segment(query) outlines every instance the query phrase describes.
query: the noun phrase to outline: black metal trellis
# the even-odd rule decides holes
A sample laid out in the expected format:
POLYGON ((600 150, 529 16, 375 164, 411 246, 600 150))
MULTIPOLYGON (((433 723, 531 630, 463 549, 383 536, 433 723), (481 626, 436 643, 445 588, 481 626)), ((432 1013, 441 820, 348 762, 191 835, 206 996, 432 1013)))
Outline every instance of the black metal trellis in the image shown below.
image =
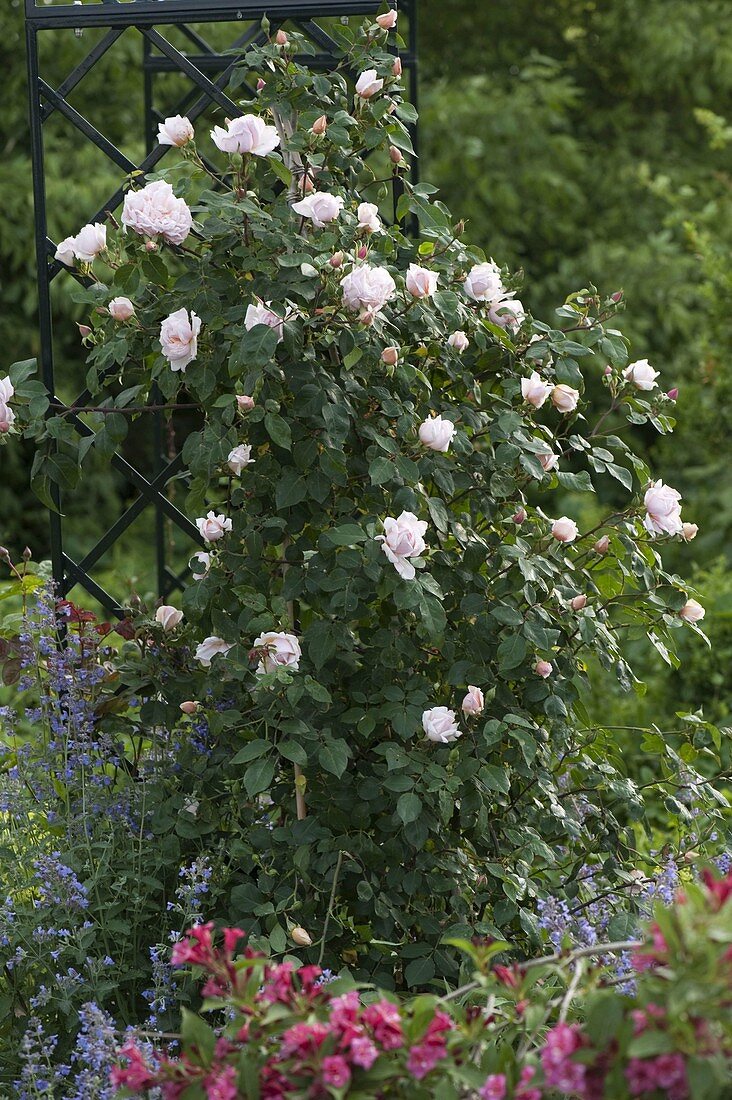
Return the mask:
MULTIPOLYGON (((87 405, 91 396, 86 389, 68 406, 58 398, 53 339, 52 281, 67 268, 53 258, 58 245, 49 237, 43 127, 51 116, 58 113, 125 174, 151 171, 170 149, 156 144, 156 126, 167 114, 184 113, 194 122, 214 103, 233 116, 241 110, 225 92, 235 64, 234 57, 211 46, 198 26, 219 23, 233 24, 238 31, 226 50, 265 40, 259 24, 265 14, 274 29, 288 21, 309 38, 318 52, 307 63, 327 70, 336 63, 337 43, 317 19, 374 14, 381 8, 380 0, 184 0, 51 0, 25 0, 40 340, 41 376, 57 410, 64 408, 82 434, 93 435, 93 430, 73 409, 87 405), (145 154, 139 164, 133 162, 67 99, 129 28, 140 34, 143 46, 142 64, 145 154), (82 34, 86 27, 104 30, 80 62, 55 88, 43 75, 38 42, 51 31, 82 34), (190 81, 190 90, 176 106, 161 113, 156 106, 157 78, 166 73, 179 73, 190 81), (169 38, 172 27, 186 39, 185 49, 173 44, 169 38)), ((166 597, 183 584, 187 571, 177 574, 167 559, 166 522, 201 546, 199 532, 169 497, 169 483, 184 471, 181 455, 170 458, 164 454, 164 425, 159 414, 152 414, 154 467, 150 476, 117 451, 110 463, 137 495, 127 508, 78 562, 66 552, 61 490, 54 485, 51 492, 59 513, 50 512, 50 542, 53 573, 60 597, 79 584, 109 612, 120 617, 125 613, 122 605, 93 578, 92 569, 146 508, 155 510, 155 548, 159 597, 166 597)), ((401 56, 412 99, 416 103, 416 0, 391 0, 408 21, 408 48, 401 56)), ((124 180, 88 219, 91 223, 103 220, 122 204, 124 193, 124 180)))

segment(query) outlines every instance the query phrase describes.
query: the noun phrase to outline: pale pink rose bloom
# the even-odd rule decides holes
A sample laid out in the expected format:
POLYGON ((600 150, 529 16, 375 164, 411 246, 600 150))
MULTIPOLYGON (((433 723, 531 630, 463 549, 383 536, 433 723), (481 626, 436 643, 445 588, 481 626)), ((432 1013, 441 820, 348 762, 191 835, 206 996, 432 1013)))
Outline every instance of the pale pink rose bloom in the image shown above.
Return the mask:
POLYGON ((0 379, 0 401, 5 404, 8 404, 14 395, 15 391, 9 376, 5 376, 7 377, 0 379))
POLYGON ((457 330, 449 336, 447 341, 448 345, 458 352, 461 353, 467 349, 469 345, 469 340, 465 332, 461 330, 457 330))
POLYGON ((196 519, 196 524, 201 535, 207 543, 211 543, 217 541, 232 530, 232 520, 223 514, 216 514, 210 510, 205 517, 200 517, 196 519))
POLYGON ((544 660, 538 660, 535 665, 534 668, 535 673, 541 677, 546 679, 553 673, 553 667, 552 663, 544 660))
POLYGON ((468 692, 465 696, 462 702, 462 711, 467 715, 478 715, 482 713, 484 709, 484 695, 480 688, 473 685, 468 685, 468 692))
POLYGON ((463 734, 458 725, 456 713, 445 706, 438 706, 424 711, 422 715, 422 723, 425 734, 429 740, 438 743, 447 744, 455 741, 463 734))
POLYGON ((358 228, 363 229, 370 233, 378 233, 382 232, 382 224, 379 215, 379 210, 376 204, 367 202, 363 202, 359 204, 357 212, 358 220, 358 228))
POLYGON ((236 400, 239 411, 243 413, 249 411, 255 407, 255 401, 250 395, 237 395, 236 400))
POLYGON ((163 629, 166 633, 171 631, 183 620, 183 612, 171 605, 161 605, 157 610, 155 616, 156 622, 162 625, 163 629))
POLYGON ((604 535, 594 544, 593 548, 597 554, 603 555, 608 552, 610 545, 610 540, 608 535, 604 535))
POLYGON ((185 715, 191 715, 197 712, 199 705, 197 701, 189 700, 179 704, 179 708, 185 715))
POLYGON ((174 245, 181 245, 190 233, 193 223, 191 211, 183 198, 177 198, 171 185, 161 180, 149 184, 140 190, 128 192, 125 198, 121 218, 122 224, 142 236, 151 239, 161 236, 174 245))
POLYGON ((446 452, 457 430, 452 422, 437 415, 427 418, 420 426, 418 432, 420 440, 427 448, 440 452, 446 452))
POLYGON ((249 305, 246 310, 244 322, 246 330, 250 330, 257 325, 265 325, 271 328, 277 332, 278 342, 283 339, 284 331, 284 321, 279 315, 269 308, 271 303, 259 301, 257 303, 249 305))
POLYGON ((64 239, 58 246, 54 255, 54 258, 71 269, 75 263, 75 257, 76 238, 71 236, 64 239))
POLYGON ((702 620, 705 615, 705 610, 703 606, 694 599, 689 599, 678 613, 681 618, 687 622, 692 623, 696 623, 702 620))
POLYGON ((167 118, 158 127, 158 141, 160 145, 182 147, 194 140, 194 128, 188 117, 176 115, 167 118))
POLYGON ((370 69, 363 72, 359 77, 356 83, 356 92, 359 97, 366 99, 371 98, 379 92, 383 87, 384 81, 378 77, 375 69, 370 69))
POLYGON ((623 377, 641 391, 649 391, 655 388, 657 384, 655 380, 661 373, 653 369, 647 359, 642 359, 631 364, 623 370, 623 377))
POLYGON ((683 525, 680 518, 681 508, 679 503, 682 495, 676 490, 666 485, 660 480, 651 484, 644 496, 644 502, 647 514, 644 520, 644 526, 651 535, 664 534, 674 535, 683 533, 683 525))
POLYGON ((398 11, 392 9, 376 17, 377 24, 383 29, 387 30, 392 29, 396 26, 398 17, 398 11))
POLYGON ((367 264, 360 264, 344 277, 341 283, 344 305, 349 309, 372 315, 378 314, 393 296, 396 290, 396 284, 387 270, 382 267, 374 267, 367 264))
POLYGON ((570 604, 572 610, 577 611, 581 610, 587 605, 587 596, 584 594, 579 594, 571 599, 570 604))
POLYGON ((537 457, 541 465, 545 472, 550 472, 558 467, 559 463, 559 458, 555 453, 548 453, 537 454, 537 457))
POLYGON ((682 523, 682 536, 684 540, 688 542, 693 540, 696 536, 699 530, 698 525, 687 522, 682 523))
POLYGON ((432 296, 437 288, 438 274, 428 269, 412 263, 409 266, 406 279, 406 286, 411 295, 418 299, 426 298, 432 296))
POLYGON ((490 303, 488 314, 490 321, 495 324, 512 332, 516 331, 521 325, 525 319, 526 314, 522 302, 517 299, 504 298, 490 303))
POLYGON ((83 262, 91 262, 102 252, 107 249, 106 232, 106 225, 99 223, 85 225, 74 238, 74 251, 77 259, 83 262))
POLYGON ((561 517, 552 523, 551 533, 558 542, 568 543, 572 542, 578 537, 579 531, 576 523, 571 519, 567 517, 561 517))
POLYGON ((116 297, 109 302, 108 309, 109 313, 112 318, 119 322, 124 322, 131 319, 135 313, 135 308, 131 300, 125 297, 116 297))
POLYGON ((475 301, 494 302, 505 296, 505 289, 502 283, 500 270, 493 260, 474 265, 471 269, 463 284, 466 294, 475 301))
POLYGON ((264 650, 256 671, 258 675, 274 672, 281 667, 298 670, 302 654, 299 641, 296 636, 285 632, 278 632, 271 631, 261 634, 254 642, 253 648, 264 650))
POLYGON ((553 388, 551 384, 543 380, 537 371, 533 371, 529 378, 521 378, 521 392, 524 400, 536 408, 541 408, 551 393, 553 388))
POLYGON ((414 567, 408 559, 419 556, 426 548, 424 537, 427 527, 427 522, 419 521, 413 513, 404 510, 398 518, 387 517, 384 521, 385 536, 376 536, 377 541, 382 541, 382 549, 401 577, 407 580, 414 579, 416 572, 414 567))
POLYGON ((4 434, 8 432, 14 423, 15 417, 14 411, 4 402, 0 400, 0 432, 4 434))
POLYGON ((196 658, 204 668, 209 668, 213 659, 217 654, 221 654, 225 655, 233 647, 233 643, 227 643, 221 638, 217 636, 209 636, 202 641, 198 646, 195 654, 196 658))
POLYGON ((327 192, 314 191, 303 199, 296 203, 292 204, 292 209, 303 217, 310 219, 316 228, 321 228, 338 218, 344 204, 344 197, 333 195, 327 192))
POLYGON ((254 463, 255 460, 251 458, 251 445, 240 445, 231 450, 227 458, 227 465, 234 475, 239 476, 244 468, 250 464, 254 463))
POLYGON ((198 551, 191 557, 190 562, 198 562, 204 569, 193 572, 196 579, 203 579, 210 571, 212 563, 212 556, 210 553, 203 551, 198 551))
POLYGON ((551 399, 552 403, 557 410, 566 414, 575 410, 577 406, 580 396, 579 391, 565 384, 559 384, 554 386, 551 392, 551 399))
POLYGON ((186 367, 197 357, 197 341, 201 328, 201 321, 193 310, 190 315, 184 307, 169 315, 162 323, 159 337, 163 355, 169 362, 172 371, 185 371, 186 367))
POLYGON ((223 152, 230 154, 250 154, 261 157, 269 155, 280 143, 280 138, 276 127, 267 124, 256 115, 248 114, 232 120, 227 120, 225 129, 216 125, 211 132, 211 136, 216 146, 223 152))
POLYGON ((395 346, 389 346, 382 351, 381 356, 381 360, 388 366, 394 366, 397 364, 399 357, 399 348, 395 346))

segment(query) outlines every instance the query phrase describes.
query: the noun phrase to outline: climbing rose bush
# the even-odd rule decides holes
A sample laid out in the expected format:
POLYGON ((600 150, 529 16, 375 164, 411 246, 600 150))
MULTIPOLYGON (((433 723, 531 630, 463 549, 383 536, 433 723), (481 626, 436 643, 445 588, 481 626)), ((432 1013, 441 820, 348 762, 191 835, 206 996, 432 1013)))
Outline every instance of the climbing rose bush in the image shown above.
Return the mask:
MULTIPOLYGON (((295 34, 252 48, 240 62, 235 82, 259 90, 241 103, 242 117, 193 135, 181 119, 167 120, 160 138, 172 151, 157 179, 130 182, 120 224, 64 245, 62 257, 86 282, 77 296, 88 308, 89 383, 97 411, 79 412, 93 436, 46 398, 28 363, 12 367, 4 443, 21 432, 38 440, 32 481, 44 501, 77 485, 87 452, 110 456, 150 397, 167 411, 185 475, 175 493, 201 535, 177 628, 148 646, 149 618, 130 626, 140 643, 123 654, 118 699, 147 699, 150 723, 186 736, 188 715, 207 723, 214 751, 197 775, 196 811, 185 820, 186 832, 225 837, 230 860, 214 915, 234 920, 280 955, 297 932, 304 957, 386 985, 423 986, 437 976, 457 980, 461 962, 444 935, 514 935, 536 944, 538 901, 566 885, 575 864, 603 860, 611 876, 627 874, 649 794, 662 794, 679 823, 692 811, 672 795, 687 785, 697 814, 717 797, 696 762, 715 758, 711 735, 695 726, 670 745, 659 732, 652 742, 654 780, 640 789, 629 775, 611 732, 593 723, 584 704, 591 661, 631 688, 626 637, 643 633, 670 663, 677 629, 701 631, 686 583, 664 569, 660 549, 669 538, 684 543, 680 498, 633 454, 628 434, 636 424, 671 431, 673 404, 640 360, 629 367, 629 345, 614 324, 623 296, 584 289, 570 295, 550 322, 533 317, 517 279, 472 244, 429 185, 409 182, 411 106, 405 100, 388 24, 337 27, 344 59, 332 74, 311 71, 294 58, 309 47, 295 34)), ((171 828, 162 812, 151 830, 171 828)))
POLYGON ((189 1094, 212 1098, 265 1097, 269 1100, 327 1096, 428 1098, 445 1096, 486 1100, 535 1100, 570 1096, 580 1100, 629 1097, 688 1099, 725 1097, 732 1075, 732 875, 722 879, 705 872, 703 884, 689 886, 671 908, 660 907, 639 943, 602 945, 515 964, 498 963, 509 945, 490 941, 460 944, 476 966, 475 978, 465 989, 442 998, 425 995, 406 1001, 342 980, 330 981, 318 967, 271 962, 245 944, 245 934, 239 928, 224 928, 222 944, 211 923, 195 926, 173 950, 173 963, 203 974, 204 1009, 212 1023, 185 1011, 179 1050, 144 1051, 133 1038, 123 1046, 111 1080, 128 1096, 162 1095, 163 1100, 189 1094), (608 957, 623 946, 634 946, 638 985, 632 995, 614 990, 608 957))

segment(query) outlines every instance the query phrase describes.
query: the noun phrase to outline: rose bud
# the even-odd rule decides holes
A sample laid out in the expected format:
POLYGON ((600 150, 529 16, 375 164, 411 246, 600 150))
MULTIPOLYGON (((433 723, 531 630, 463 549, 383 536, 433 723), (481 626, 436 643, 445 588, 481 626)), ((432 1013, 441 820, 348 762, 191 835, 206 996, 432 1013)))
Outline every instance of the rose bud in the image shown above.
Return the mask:
POLYGON ((611 300, 616 303, 620 302, 623 297, 623 290, 615 292, 611 295, 611 300))
POLYGON ((327 128, 328 122, 326 115, 323 114, 316 119, 311 128, 311 132, 315 135, 319 136, 324 134, 327 128))
POLYGON ((597 554, 603 555, 608 552, 610 545, 610 541, 608 536, 604 535, 595 543, 593 548, 597 554))
POLYGON ((693 540, 696 536, 698 532, 698 525, 688 522, 684 522, 682 526, 682 536, 684 540, 688 542, 693 540))
POLYGON ((524 523, 527 517, 525 509, 522 506, 512 517, 514 524, 520 525, 524 523))
POLYGON ((361 322, 364 326, 369 327, 374 324, 375 316, 375 312, 366 310, 362 312, 359 318, 361 322))
POLYGON ((133 303, 127 297, 117 297, 110 301, 108 307, 108 312, 113 319, 119 322, 124 322, 132 318, 136 312, 133 303))
POLYGON ((587 602, 587 596, 583 594, 577 594, 570 602, 571 610, 577 611, 582 610, 585 606, 587 602))
POLYGON ((666 396, 671 400, 676 401, 678 397, 679 393, 678 387, 674 387, 668 391, 666 396))
POLYGON ((196 701, 191 700, 182 702, 179 706, 179 708, 185 715, 191 715, 197 712, 200 704, 196 701))
POLYGON ((607 365, 606 365, 603 372, 606 377, 611 376, 612 374, 612 368, 609 364, 607 365))
POLYGON ((689 599, 678 613, 680 618, 689 623, 695 623, 703 619, 705 615, 705 610, 703 606, 694 599, 689 599))
POLYGON ((579 531, 575 522, 571 519, 567 517, 561 517, 553 522, 551 530, 552 537, 558 541, 564 543, 568 543, 572 542, 578 537, 579 531))
POLYGON ((250 395, 237 395, 236 400, 239 411, 243 413, 249 411, 255 407, 255 401, 250 395))
POLYGON ((484 709, 484 696, 482 691, 477 687, 473 685, 468 685, 468 691, 463 700, 461 706, 464 714, 473 716, 481 714, 484 709))
POLYGON ((344 255, 342 251, 338 251, 330 257, 329 262, 332 267, 336 269, 341 267, 344 259, 344 255))
POLYGON ((392 72, 395 77, 401 77, 403 69, 401 58, 397 57, 394 62, 392 68, 392 72))
POLYGON ((383 29, 388 30, 393 29, 396 25, 398 17, 397 10, 392 9, 376 17, 376 23, 383 29))
POLYGON ((157 250, 157 243, 153 240, 146 240, 145 247, 146 251, 152 252, 157 250))
POLYGON ((259 78, 256 85, 256 89, 258 92, 262 90, 263 90, 266 85, 265 81, 261 78, 259 78))
POLYGON ((289 41, 288 37, 284 30, 281 29, 276 32, 275 38, 275 43, 279 46, 285 47, 284 46, 288 45, 289 41))
POLYGON ((304 928, 298 926, 293 928, 290 934, 291 938, 296 945, 303 947, 307 947, 311 946, 313 941, 308 933, 304 928))
POLYGON ((389 154, 391 161, 395 164, 400 164, 403 159, 403 155, 401 151, 395 146, 391 145, 389 149, 389 154))
POLYGON ((155 616, 156 622, 161 625, 166 633, 171 631, 183 620, 183 612, 170 605, 161 605, 157 610, 155 616))
POLYGON ((84 340, 92 334, 92 330, 89 326, 76 323, 82 340, 84 340))
POLYGON ((550 662, 543 660, 538 660, 534 666, 534 670, 536 674, 545 679, 551 675, 553 671, 553 666, 550 662))
POLYGON ((395 346, 391 346, 384 349, 381 354, 381 358, 382 362, 389 366, 394 366, 397 364, 399 357, 399 348, 395 346))
POLYGON ((359 247, 357 255, 359 259, 364 260, 368 255, 368 250, 367 246, 363 245, 359 247))

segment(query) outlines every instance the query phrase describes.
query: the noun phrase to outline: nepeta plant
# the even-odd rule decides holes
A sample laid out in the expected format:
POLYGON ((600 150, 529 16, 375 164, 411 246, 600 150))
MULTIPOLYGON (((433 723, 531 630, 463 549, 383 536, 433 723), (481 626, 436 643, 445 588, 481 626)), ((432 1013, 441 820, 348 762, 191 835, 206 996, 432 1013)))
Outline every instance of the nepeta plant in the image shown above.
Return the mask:
MULTIPOLYGON (((120 675, 154 726, 187 730, 205 718, 213 750, 201 768, 186 835, 222 839, 230 860, 222 909, 282 954, 293 941, 319 962, 415 987, 458 972, 458 960, 440 941, 449 932, 537 934, 537 899, 569 882, 589 857, 613 875, 632 859, 648 793, 632 782, 611 730, 590 726, 583 702, 589 661, 597 660, 630 688, 627 632, 643 632, 671 663, 674 633, 686 624, 698 633, 703 609, 663 566, 658 546, 666 539, 691 540, 696 529, 682 520, 679 498, 632 453, 627 425, 671 431, 673 403, 644 359, 631 363, 627 342, 613 324, 623 296, 586 289, 570 295, 551 324, 532 318, 518 297, 518 280, 474 248, 428 184, 411 185, 404 169, 412 153, 398 64, 388 46, 389 26, 340 27, 344 59, 333 73, 314 72, 294 60, 308 44, 286 35, 249 50, 237 69, 240 83, 259 90, 242 102, 242 116, 195 136, 186 119, 167 119, 160 140, 181 150, 158 178, 132 181, 118 223, 85 228, 60 247, 59 258, 87 278, 89 382, 99 404, 81 411, 97 434, 83 439, 64 410, 46 407, 26 364, 11 369, 8 395, 15 417, 4 438, 23 430, 39 439, 34 484, 46 498, 52 481, 73 486, 90 447, 109 454, 150 399, 174 419, 183 405, 199 418, 181 449, 187 480, 178 491, 203 540, 181 610, 167 605, 137 623, 139 640, 120 675), (393 224, 386 205, 392 186, 399 192, 393 224), (412 219, 419 221, 418 241, 404 233, 412 219)), ((679 743, 657 737, 657 793, 668 796, 692 775, 703 803, 714 793, 695 765, 710 750, 692 729, 679 743)), ((165 810, 150 831, 167 834, 165 810)), ((669 801, 679 820, 687 809, 669 801)))

